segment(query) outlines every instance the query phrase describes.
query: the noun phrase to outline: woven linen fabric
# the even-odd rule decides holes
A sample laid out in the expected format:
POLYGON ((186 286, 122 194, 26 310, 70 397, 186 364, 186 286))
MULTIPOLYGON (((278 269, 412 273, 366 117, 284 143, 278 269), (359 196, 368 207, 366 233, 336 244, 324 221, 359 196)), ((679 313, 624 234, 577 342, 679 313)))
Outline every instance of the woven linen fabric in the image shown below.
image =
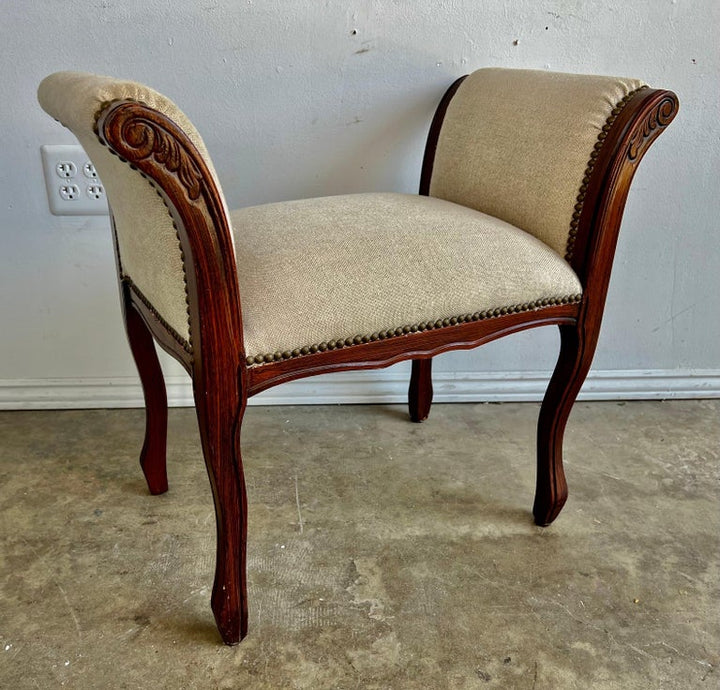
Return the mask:
POLYGON ((583 291, 576 274, 557 253, 531 235, 503 221, 455 203, 423 196, 373 193, 336 196, 263 205, 230 212, 237 255, 246 354, 252 356, 293 349, 412 324, 549 298, 577 295, 583 291))
POLYGON ((599 134, 615 106, 627 95, 643 85, 640 80, 525 70, 491 68, 476 71, 465 79, 450 102, 440 133, 432 174, 430 195, 465 205, 504 220, 534 235, 562 255, 566 252, 571 218, 588 161, 599 134))
POLYGON ((166 322, 185 340, 189 340, 189 329, 182 258, 178 239, 167 208, 148 181, 100 144, 94 129, 96 116, 100 109, 110 101, 128 99, 139 101, 163 113, 183 129, 205 160, 220 187, 205 146, 195 127, 172 101, 152 89, 139 83, 79 72, 59 72, 45 78, 38 88, 38 100, 45 111, 72 131, 94 164, 105 186, 116 224, 120 257, 124 275, 129 276, 166 322))

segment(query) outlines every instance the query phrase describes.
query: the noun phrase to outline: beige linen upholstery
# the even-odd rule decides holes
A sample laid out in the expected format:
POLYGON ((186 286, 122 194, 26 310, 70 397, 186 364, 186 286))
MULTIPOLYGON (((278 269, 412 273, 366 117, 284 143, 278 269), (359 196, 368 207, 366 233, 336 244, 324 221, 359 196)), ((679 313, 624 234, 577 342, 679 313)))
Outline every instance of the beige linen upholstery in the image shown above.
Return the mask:
POLYGON ((590 155, 604 125, 622 99, 643 85, 641 81, 631 79, 490 68, 476 71, 462 83, 449 105, 438 141, 430 189, 430 195, 465 205, 502 219, 534 235, 562 255, 566 255, 571 220, 590 155))
POLYGON ((215 176, 204 142, 193 125, 174 103, 149 87, 134 82, 78 72, 59 72, 46 77, 38 88, 38 99, 44 110, 72 131, 95 165, 104 184, 115 218, 123 277, 129 276, 165 321, 186 341, 189 337, 189 330, 183 265, 178 240, 168 210, 148 181, 101 145, 94 131, 96 116, 99 110, 110 101, 129 99, 139 101, 165 114, 183 129, 199 151, 215 176))
POLYGON ((531 235, 507 223, 477 211, 439 199, 403 194, 356 194, 262 205, 230 212, 238 261, 246 355, 257 357, 401 327, 516 305, 524 305, 544 299, 572 301, 583 289, 569 265, 551 249, 531 235))

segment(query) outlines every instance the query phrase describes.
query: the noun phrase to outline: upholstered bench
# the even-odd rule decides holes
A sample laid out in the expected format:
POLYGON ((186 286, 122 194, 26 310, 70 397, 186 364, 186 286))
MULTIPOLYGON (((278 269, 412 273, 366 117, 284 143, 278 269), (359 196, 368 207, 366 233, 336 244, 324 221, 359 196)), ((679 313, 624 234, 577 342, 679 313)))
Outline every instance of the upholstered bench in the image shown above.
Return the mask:
POLYGON ((179 360, 191 376, 204 453, 216 507, 217 559, 212 607, 225 643, 237 643, 247 632, 245 485, 240 450, 240 429, 248 397, 287 380, 327 372, 387 366, 409 358, 413 362, 409 393, 410 418, 420 422, 428 416, 432 398, 431 359, 440 352, 472 347, 527 328, 555 324, 561 332, 561 353, 539 414, 537 453, 537 487, 533 512, 537 523, 546 526, 559 514, 568 494, 562 467, 562 438, 567 418, 590 366, 597 341, 621 218, 631 180, 642 156, 675 115, 679 104, 673 92, 648 88, 639 80, 518 70, 485 69, 456 81, 441 101, 430 129, 418 194, 359 194, 277 203, 229 211, 204 143, 193 125, 169 99, 139 83, 66 71, 46 77, 38 89, 41 107, 73 131, 99 170, 110 201, 123 315, 146 398, 147 428, 140 461, 152 494, 167 491, 165 464, 167 401, 154 341, 179 360))

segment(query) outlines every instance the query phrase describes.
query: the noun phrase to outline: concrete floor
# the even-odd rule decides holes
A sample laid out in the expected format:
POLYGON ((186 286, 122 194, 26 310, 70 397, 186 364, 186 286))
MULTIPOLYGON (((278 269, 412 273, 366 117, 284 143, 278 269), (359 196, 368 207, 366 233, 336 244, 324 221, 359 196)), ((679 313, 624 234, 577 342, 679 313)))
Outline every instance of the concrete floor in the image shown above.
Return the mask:
POLYGON ((540 690, 572 688, 718 688, 720 637, 718 610, 720 401, 577 403, 568 428, 565 457, 571 498, 554 526, 535 528, 530 517, 534 484, 534 432, 537 404, 436 405, 425 425, 410 424, 400 406, 250 408, 245 419, 243 446, 249 493, 250 635, 235 649, 220 644, 209 606, 214 556, 214 514, 192 409, 171 410, 169 441, 170 493, 160 497, 148 496, 137 463, 144 413, 139 410, 0 413, 0 688, 19 688, 521 688, 540 690))

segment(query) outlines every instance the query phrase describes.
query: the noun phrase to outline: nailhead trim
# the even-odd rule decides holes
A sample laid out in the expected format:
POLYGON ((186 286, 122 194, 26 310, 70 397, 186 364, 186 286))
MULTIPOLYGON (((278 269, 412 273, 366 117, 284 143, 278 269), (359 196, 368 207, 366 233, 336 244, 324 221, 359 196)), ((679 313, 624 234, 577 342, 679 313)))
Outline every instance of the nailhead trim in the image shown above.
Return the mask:
POLYGON ((581 294, 567 296, 546 298, 526 303, 508 306, 431 321, 425 321, 415 324, 378 331, 369 335, 357 335, 349 338, 326 341, 296 349, 245 357, 248 366, 253 366, 300 357, 310 354, 349 347, 375 341, 388 339, 413 333, 439 329, 465 323, 484 320, 509 314, 533 311, 544 307, 579 303, 582 298, 581 294))
POLYGON ((569 262, 573 256, 573 251, 579 228, 579 221, 581 216, 588 187, 595 165, 608 133, 622 110, 633 96, 640 91, 649 87, 644 85, 627 94, 615 105, 598 135, 597 140, 591 153, 576 200, 570 224, 566 249, 565 260, 569 262))
MULTIPOLYGON (((107 148, 109 153, 115 156, 121 161, 128 164, 131 169, 136 171, 149 183, 163 203, 170 217, 176 236, 181 257, 188 329, 188 339, 183 338, 159 313, 137 287, 130 277, 121 273, 121 280, 127 282, 145 305, 166 329, 170 334, 189 354, 193 354, 189 293, 185 261, 185 257, 179 235, 177 224, 167 203, 154 181, 127 160, 108 147, 99 134, 98 124, 100 117, 105 110, 116 102, 129 101, 148 107, 146 103, 131 99, 114 99, 102 103, 95 114, 93 130, 101 146, 107 148)), ((112 227, 116 237, 118 266, 122 266, 116 228, 112 227)))
POLYGON ((126 284, 168 332, 182 347, 187 353, 192 354, 192 349, 191 344, 176 331, 159 313, 152 304, 132 280, 129 276, 122 276, 122 282, 126 284))

